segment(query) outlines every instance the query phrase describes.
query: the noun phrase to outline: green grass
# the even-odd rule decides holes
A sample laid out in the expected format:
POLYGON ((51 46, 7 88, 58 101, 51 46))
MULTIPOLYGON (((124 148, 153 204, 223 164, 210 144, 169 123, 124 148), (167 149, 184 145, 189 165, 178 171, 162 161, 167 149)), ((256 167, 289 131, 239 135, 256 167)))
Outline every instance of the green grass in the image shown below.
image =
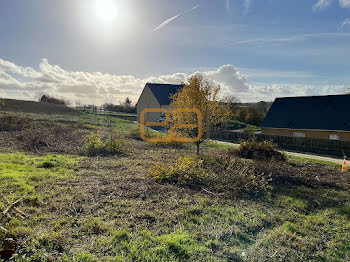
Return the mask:
POLYGON ((342 166, 342 164, 341 163, 337 164, 332 162, 315 159, 305 157, 301 157, 292 155, 287 155, 287 157, 288 161, 298 163, 312 163, 316 164, 325 165, 336 168, 340 170, 342 166))
POLYGON ((5 196, 19 196, 35 194, 36 192, 35 187, 39 184, 55 179, 63 179, 73 174, 75 164, 82 158, 80 157, 68 156, 51 154, 44 156, 27 155, 20 153, 12 153, 8 154, 0 153, 0 174, 1 172, 0 181, 1 186, 0 189, 0 195, 5 196))
POLYGON ((257 126, 252 125, 241 122, 237 120, 230 120, 227 122, 228 128, 229 130, 233 130, 244 129, 245 132, 252 132, 252 133, 257 131, 261 131, 261 128, 257 126))
POLYGON ((261 129, 260 127, 248 124, 247 123, 246 129, 245 127, 244 131, 250 133, 254 133, 262 130, 261 129))
POLYGON ((133 113, 117 112, 107 112, 105 113, 109 115, 122 116, 130 116, 135 117, 138 115, 133 113))
POLYGON ((236 147, 233 145, 226 144, 214 141, 205 141, 202 145, 202 146, 205 150, 205 148, 210 148, 226 150, 231 149, 236 147))

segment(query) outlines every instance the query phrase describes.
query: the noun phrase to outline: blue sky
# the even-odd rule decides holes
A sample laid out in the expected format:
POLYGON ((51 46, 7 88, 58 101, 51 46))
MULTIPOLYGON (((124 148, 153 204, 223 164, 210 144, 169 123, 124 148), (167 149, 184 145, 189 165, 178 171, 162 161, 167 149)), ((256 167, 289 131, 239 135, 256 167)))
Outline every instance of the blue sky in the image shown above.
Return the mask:
POLYGON ((182 81, 191 74, 198 71, 203 72, 216 83, 221 84, 226 95, 234 95, 245 101, 271 100, 279 96, 332 94, 343 93, 350 87, 350 0, 169 0, 96 0, 74 0, 30 0, 0 0, 0 96, 28 99, 32 99, 44 92, 74 100, 101 103, 108 97, 116 102, 129 95, 135 101, 145 81, 174 82, 182 81), (112 1, 115 17, 107 21, 96 14, 96 7, 106 5, 112 1))

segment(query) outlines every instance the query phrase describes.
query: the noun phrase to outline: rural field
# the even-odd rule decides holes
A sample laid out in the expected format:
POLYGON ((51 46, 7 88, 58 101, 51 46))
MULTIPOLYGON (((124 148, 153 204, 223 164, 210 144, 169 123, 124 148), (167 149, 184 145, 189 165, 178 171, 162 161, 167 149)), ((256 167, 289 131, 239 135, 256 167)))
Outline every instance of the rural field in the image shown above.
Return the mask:
POLYGON ((350 174, 340 172, 340 167, 303 159, 241 159, 229 147, 208 142, 201 147, 201 153, 197 158, 195 148, 189 145, 150 143, 139 140, 137 126, 133 122, 116 118, 70 111, 62 112, 58 111, 53 114, 2 111, 0 115, 0 209, 0 244, 6 238, 12 237, 17 244, 13 261, 350 261, 350 174))

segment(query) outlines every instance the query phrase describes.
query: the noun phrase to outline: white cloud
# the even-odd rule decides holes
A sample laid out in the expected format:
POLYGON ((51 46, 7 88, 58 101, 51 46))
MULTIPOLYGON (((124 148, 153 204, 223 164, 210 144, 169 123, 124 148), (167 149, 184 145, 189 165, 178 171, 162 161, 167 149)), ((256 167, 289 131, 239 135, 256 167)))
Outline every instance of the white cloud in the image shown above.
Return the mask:
POLYGON ((203 72, 205 76, 216 84, 221 85, 222 91, 221 89, 223 96, 232 95, 238 93, 242 93, 247 92, 249 91, 249 87, 248 87, 246 78, 241 74, 236 69, 233 65, 224 65, 219 68, 215 71, 211 71, 203 72))
POLYGON ((167 26, 167 25, 181 16, 185 14, 195 10, 201 6, 199 5, 197 5, 192 8, 176 15, 174 17, 170 18, 163 22, 157 27, 153 30, 153 32, 161 29, 167 26))
MULTIPOLYGON (((144 86, 148 82, 168 83, 177 84, 186 81, 189 75, 184 73, 177 73, 166 75, 156 76, 152 76, 144 78, 139 78, 129 75, 119 75, 103 74, 99 72, 94 73, 86 72, 79 72, 67 71, 57 65, 51 65, 46 58, 40 62, 38 71, 30 67, 25 68, 4 60, 0 59, 0 89, 5 96, 20 99, 32 100, 45 93, 64 98, 72 102, 76 101, 80 101, 84 103, 92 103, 101 104, 105 102, 107 98, 111 96, 115 98, 116 103, 130 97, 135 103, 144 86)), ((226 65, 214 71, 208 71, 203 73, 214 82, 221 85, 225 93, 248 90, 245 78, 231 65, 226 65)))
POLYGON ((345 94, 349 87, 345 85, 325 85, 321 86, 317 85, 297 84, 292 83, 278 84, 255 83, 250 85, 249 86, 249 92, 240 95, 239 97, 244 101, 249 101, 253 102, 260 101, 273 101, 276 97, 281 97, 308 96, 323 95, 345 94))
MULTIPOLYGON (((22 67, 10 62, 0 59, 0 95, 3 97, 28 100, 35 100, 43 93, 66 99, 72 102, 79 101, 85 104, 93 103, 96 104, 102 104, 109 100, 110 102, 117 103, 129 97, 136 102, 145 84, 149 82, 177 84, 186 81, 190 74, 183 73, 179 73, 141 78, 130 75, 118 75, 104 74, 99 72, 91 73, 90 72, 68 71, 57 65, 50 64, 47 59, 42 59, 38 70, 28 67, 22 67)), ((215 70, 209 70, 202 72, 207 78, 215 83, 222 85, 222 96, 231 95, 236 96, 243 101, 258 101, 263 100, 270 101, 277 97, 286 96, 332 94, 345 93, 349 86, 337 85, 316 86, 312 85, 250 83, 233 65, 224 65, 215 70)))
POLYGON ((344 28, 343 27, 350 24, 350 18, 346 18, 340 25, 340 28, 344 28))
MULTIPOLYGON (((318 0, 318 1, 312 8, 313 11, 316 12, 324 9, 328 7, 332 4, 333 0, 318 0)), ((350 8, 350 0, 339 0, 339 4, 341 8, 350 8)))
POLYGON ((318 0, 318 1, 312 8, 313 12, 316 12, 324 9, 330 6, 332 2, 332 0, 318 0))
POLYGON ((342 32, 331 32, 329 33, 313 33, 294 35, 280 37, 264 38, 258 38, 242 40, 231 42, 232 45, 261 45, 275 43, 285 43, 298 41, 302 41, 310 39, 319 38, 331 38, 346 37, 350 37, 350 33, 342 32))
POLYGON ((350 0, 339 0, 339 3, 342 8, 350 8, 350 0))
POLYGON ((247 78, 251 78, 268 79, 296 79, 315 78, 319 76, 312 73, 300 71, 295 71, 275 70, 262 69, 246 68, 240 68, 240 69, 247 78))

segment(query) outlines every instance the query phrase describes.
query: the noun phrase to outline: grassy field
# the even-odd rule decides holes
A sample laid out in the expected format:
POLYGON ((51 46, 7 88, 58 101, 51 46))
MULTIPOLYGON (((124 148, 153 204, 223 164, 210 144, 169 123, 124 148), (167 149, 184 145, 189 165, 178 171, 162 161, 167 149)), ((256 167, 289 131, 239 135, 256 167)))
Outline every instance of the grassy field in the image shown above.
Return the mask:
MULTIPOLYGON (((303 261, 350 261, 350 173, 343 173, 331 166, 298 159, 290 159, 286 162, 240 160, 246 167, 271 178, 269 190, 260 194, 246 193, 232 195, 225 191, 215 191, 217 185, 195 186, 155 181, 147 172, 153 162, 165 166, 180 157, 196 151, 191 146, 181 147, 150 144, 138 139, 136 125, 129 121, 88 114, 71 114, 51 115, 27 113, 15 113, 16 117, 29 119, 25 127, 0 132, 0 210, 4 211, 13 201, 20 200, 16 207, 25 214, 20 215, 15 210, 9 213, 10 217, 0 216, 0 223, 8 232, 0 230, 0 244, 5 237, 13 237, 17 243, 15 261, 303 261), (106 137, 112 129, 123 142, 124 154, 102 157, 88 157, 85 141, 86 136, 98 130, 106 137)), ((226 154, 228 147, 206 142, 202 149, 204 156, 226 154)))

